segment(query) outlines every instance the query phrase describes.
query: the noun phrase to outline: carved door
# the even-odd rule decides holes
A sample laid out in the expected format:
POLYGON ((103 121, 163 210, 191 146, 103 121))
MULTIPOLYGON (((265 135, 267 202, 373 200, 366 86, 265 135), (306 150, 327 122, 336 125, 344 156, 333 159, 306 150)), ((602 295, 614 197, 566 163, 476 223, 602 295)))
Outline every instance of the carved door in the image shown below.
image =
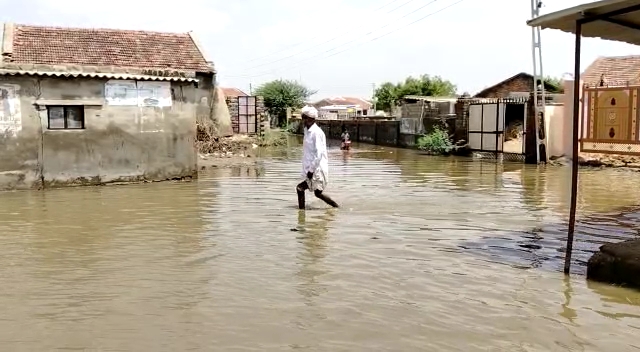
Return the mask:
POLYGON ((626 90, 612 90, 610 91, 601 91, 597 99, 597 108, 596 129, 595 134, 597 139, 604 140, 630 140, 630 130, 629 123, 630 109, 629 92, 626 90))

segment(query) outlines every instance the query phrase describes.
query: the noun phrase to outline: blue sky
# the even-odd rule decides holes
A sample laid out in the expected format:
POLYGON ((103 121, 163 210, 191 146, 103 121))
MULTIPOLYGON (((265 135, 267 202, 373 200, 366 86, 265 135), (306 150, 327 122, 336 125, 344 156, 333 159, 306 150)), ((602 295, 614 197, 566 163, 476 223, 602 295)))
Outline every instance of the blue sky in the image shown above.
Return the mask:
MULTIPOLYGON (((532 71, 531 30, 525 23, 530 17, 530 2, 526 0, 461 0, 411 0, 246 0, 226 1, 184 0, 180 1, 114 0, 107 2, 93 2, 84 0, 0 0, 0 20, 26 24, 133 29, 187 32, 191 29, 196 33, 210 58, 218 67, 220 85, 237 87, 246 91, 266 81, 278 78, 300 80, 309 87, 318 91, 317 99, 340 95, 370 98, 373 84, 403 80, 406 76, 424 74, 439 75, 456 83, 460 93, 467 91, 473 93, 518 73, 532 71)), ((573 35, 545 29, 542 33, 543 62, 545 74, 558 76, 573 69, 573 35)), ((583 44, 583 68, 599 56, 640 54, 640 47, 594 39, 584 39, 583 44)), ((546 13, 587 2, 579 0, 554 0, 546 2, 541 12, 546 13)))

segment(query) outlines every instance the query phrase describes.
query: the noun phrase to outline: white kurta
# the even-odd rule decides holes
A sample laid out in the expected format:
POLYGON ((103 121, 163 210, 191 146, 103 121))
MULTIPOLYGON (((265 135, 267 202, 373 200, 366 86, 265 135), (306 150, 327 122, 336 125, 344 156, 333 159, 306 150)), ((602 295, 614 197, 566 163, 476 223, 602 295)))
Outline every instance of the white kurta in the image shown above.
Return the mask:
POLYGON ((311 191, 319 190, 322 191, 327 187, 329 173, 328 166, 328 158, 326 144, 326 137, 323 131, 317 124, 313 124, 309 129, 305 129, 304 134, 302 168, 302 175, 306 180, 311 191), (311 181, 307 179, 307 172, 313 172, 313 177, 311 181))

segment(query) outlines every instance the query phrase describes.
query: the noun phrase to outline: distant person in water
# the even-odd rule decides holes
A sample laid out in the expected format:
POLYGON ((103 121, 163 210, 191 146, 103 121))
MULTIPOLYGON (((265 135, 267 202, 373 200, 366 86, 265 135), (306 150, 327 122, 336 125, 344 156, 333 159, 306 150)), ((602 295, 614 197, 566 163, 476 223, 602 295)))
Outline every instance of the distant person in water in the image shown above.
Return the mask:
POLYGON ((304 127, 303 154, 302 165, 302 175, 304 179, 296 188, 298 199, 298 203, 299 209, 305 209, 305 190, 313 191, 315 196, 331 206, 337 208, 338 204, 329 197, 323 193, 327 185, 329 173, 328 166, 328 158, 326 144, 326 137, 323 131, 315 122, 319 112, 314 107, 305 106, 302 110, 302 120, 304 127))
POLYGON ((345 125, 343 123, 342 127, 342 131, 341 138, 342 142, 341 147, 342 150, 349 150, 351 145, 350 136, 347 130, 345 125))

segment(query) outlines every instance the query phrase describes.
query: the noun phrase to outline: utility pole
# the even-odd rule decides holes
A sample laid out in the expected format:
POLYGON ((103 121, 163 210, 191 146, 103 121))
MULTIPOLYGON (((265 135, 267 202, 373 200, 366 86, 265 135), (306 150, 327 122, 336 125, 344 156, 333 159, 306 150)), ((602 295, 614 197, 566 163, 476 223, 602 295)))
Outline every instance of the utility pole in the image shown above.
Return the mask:
POLYGON ((373 106, 374 114, 377 110, 376 109, 377 102, 377 99, 375 98, 376 84, 374 83, 372 83, 372 94, 373 106))
MULTIPOLYGON (((536 157, 537 163, 546 162, 546 151, 545 138, 541 138, 540 129, 545 128, 544 124, 544 118, 546 101, 544 79, 542 63, 541 40, 540 33, 542 28, 538 27, 532 27, 532 46, 533 68, 533 74, 534 78, 533 85, 533 95, 535 111, 535 125, 536 147, 536 157), (540 90, 538 87, 538 82, 540 82, 540 90)), ((542 0, 531 0, 531 7, 532 19, 539 16, 542 5, 542 0)), ((527 124, 525 120, 525 129, 527 124)))
POLYGON ((249 85, 250 95, 251 97, 253 95, 252 86, 251 82, 249 85))

